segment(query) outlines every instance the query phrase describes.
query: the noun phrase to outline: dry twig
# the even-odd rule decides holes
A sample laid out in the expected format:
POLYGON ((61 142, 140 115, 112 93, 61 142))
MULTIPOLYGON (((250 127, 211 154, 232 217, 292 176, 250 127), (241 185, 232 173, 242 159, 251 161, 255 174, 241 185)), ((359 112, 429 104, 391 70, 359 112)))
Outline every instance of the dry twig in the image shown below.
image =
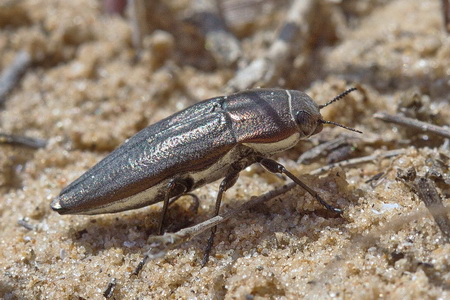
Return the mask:
POLYGON ((22 136, 6 134, 0 133, 0 144, 9 144, 22 146, 31 148, 36 149, 45 147, 47 143, 47 141, 40 139, 22 136))
POLYGON ((237 72, 236 76, 229 81, 227 85, 229 89, 234 91, 247 89, 251 87, 258 86, 262 87, 272 84, 275 79, 278 78, 284 67, 292 65, 288 61, 294 46, 298 48, 298 43, 302 43, 299 48, 305 48, 306 35, 309 33, 309 27, 313 19, 316 15, 317 7, 319 1, 309 0, 295 0, 290 8, 284 24, 278 34, 277 40, 272 45, 265 56, 254 60, 247 66, 237 72))
POLYGON ((444 26, 447 33, 450 33, 450 0, 441 0, 442 4, 443 15, 444 19, 444 26))
POLYGON ((0 104, 6 101, 6 97, 11 91, 18 83, 21 77, 25 71, 31 64, 32 60, 30 55, 26 51, 22 51, 18 53, 13 62, 9 67, 4 70, 0 77, 0 104))
POLYGON ((384 112, 379 112, 375 114, 374 113, 374 117, 382 120, 389 123, 393 123, 412 128, 418 129, 425 132, 429 132, 435 134, 448 138, 450 138, 450 129, 448 128, 442 127, 410 118, 397 115, 391 115, 384 112))
POLYGON ((352 138, 345 136, 341 136, 332 140, 318 145, 301 154, 297 161, 297 163, 302 164, 306 164, 310 162, 314 159, 320 156, 326 155, 330 152, 336 149, 345 145, 349 144, 349 142, 352 138))
POLYGON ((377 159, 382 158, 387 158, 399 155, 405 152, 404 151, 403 149, 395 149, 397 150, 392 150, 377 154, 370 155, 368 156, 355 158, 334 163, 328 165, 317 169, 309 173, 312 175, 318 175, 332 169, 332 168, 339 167, 346 167, 364 163, 371 162, 377 159))
POLYGON ((29 223, 29 218, 23 218, 17 221, 18 225, 19 225, 30 231, 34 230, 35 228, 35 226, 29 223))
POLYGON ((450 221, 447 215, 447 210, 443 204, 442 200, 437 190, 434 182, 429 178, 428 179, 428 174, 424 176, 417 176, 415 169, 412 168, 404 172, 400 169, 398 173, 398 178, 402 180, 406 184, 417 194, 420 199, 425 205, 432 215, 436 223, 440 229, 446 242, 450 242, 450 221))
POLYGON ((192 15, 187 19, 194 23, 199 27, 205 38, 206 48, 212 55, 218 64, 226 67, 234 64, 241 55, 241 49, 239 41, 228 29, 221 15, 219 6, 217 1, 200 0, 196 0, 193 2, 192 15))
POLYGON ((130 18, 132 30, 132 40, 133 46, 139 55, 140 50, 141 52, 144 37, 148 34, 148 27, 146 13, 147 9, 145 1, 141 0, 130 0, 129 4, 130 6, 130 18))

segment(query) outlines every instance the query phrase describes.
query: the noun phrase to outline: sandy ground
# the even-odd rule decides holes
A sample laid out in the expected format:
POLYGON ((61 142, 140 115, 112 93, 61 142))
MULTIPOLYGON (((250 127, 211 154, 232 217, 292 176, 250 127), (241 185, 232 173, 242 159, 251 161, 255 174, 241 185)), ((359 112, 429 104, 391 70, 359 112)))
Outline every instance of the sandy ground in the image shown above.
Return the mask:
MULTIPOLYGON (((207 237, 203 234, 169 252, 166 257, 148 262, 138 277, 130 275, 147 250, 146 237, 156 233, 160 205, 109 215, 83 216, 73 215, 61 216, 50 209, 49 203, 62 189, 140 129, 200 100, 225 93, 226 83, 244 63, 226 68, 215 63, 198 34, 183 35, 170 19, 181 20, 189 1, 169 1, 166 8, 172 16, 161 14, 144 40, 142 53, 137 60, 132 46, 130 24, 125 18, 102 14, 100 3, 92 0, 56 1, 23 0, 0 2, 0 69, 4 70, 21 49, 31 53, 33 63, 0 109, 0 132, 44 139, 49 142, 45 148, 34 150, 14 145, 0 145, 0 299, 100 299, 111 280, 117 281, 110 295, 116 299, 434 299, 450 299, 450 246, 432 217, 414 191, 397 176, 398 171, 414 167, 420 177, 429 172, 442 175, 433 178, 445 206, 449 207, 449 144, 443 138, 383 122, 372 117, 375 112, 399 113, 438 125, 448 125, 450 118, 450 37, 444 30, 440 1, 345 1, 331 10, 333 30, 322 35, 315 25, 312 43, 305 50, 292 57, 292 63, 272 86, 303 90, 320 103, 324 103, 348 87, 357 86, 360 90, 324 110, 323 117, 364 131, 362 136, 329 126, 320 134, 277 156, 278 160, 330 202, 344 209, 342 217, 329 213, 309 195, 299 188, 230 219, 219 227, 210 261, 203 269, 200 264, 207 237), (402 148, 402 154, 348 167, 335 168, 319 176, 305 175, 337 158, 360 157, 402 148), (343 133, 354 138, 346 147, 300 165, 296 161, 302 153, 343 133), (382 171, 381 178, 366 182, 382 171), (30 228, 17 224, 22 219, 30 228)), ((230 26, 241 42, 244 62, 261 56, 273 41, 289 5, 284 3, 242 23, 234 20, 229 12, 230 26)), ((228 191, 222 205, 222 212, 236 207, 249 199, 282 185, 283 180, 254 165, 244 171, 236 185, 228 191)), ((181 199, 170 209, 167 230, 172 231, 206 220, 212 214, 218 182, 195 191, 201 202, 198 214, 191 214, 192 199, 188 197, 181 199)))

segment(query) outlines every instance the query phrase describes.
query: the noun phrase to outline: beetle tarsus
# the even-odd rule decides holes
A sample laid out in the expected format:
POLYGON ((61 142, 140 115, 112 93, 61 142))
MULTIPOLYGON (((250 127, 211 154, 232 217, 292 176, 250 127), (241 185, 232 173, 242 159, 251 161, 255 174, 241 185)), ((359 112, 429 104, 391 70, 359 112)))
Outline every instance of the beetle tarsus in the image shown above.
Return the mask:
POLYGON ((139 275, 140 272, 147 261, 149 257, 147 254, 146 254, 142 260, 140 261, 138 265, 133 272, 132 275, 137 275, 135 276, 139 275))
POLYGON ((273 173, 278 173, 283 174, 287 176, 298 185, 308 192, 312 196, 327 209, 335 213, 341 214, 343 211, 340 209, 333 206, 329 204, 316 192, 305 184, 300 179, 290 172, 282 165, 275 161, 271 159, 265 158, 260 158, 259 161, 260 164, 269 171, 273 173))
POLYGON ((208 263, 210 254, 214 241, 217 226, 215 226, 211 229, 211 233, 209 238, 208 239, 207 245, 204 252, 201 264, 201 268, 202 268, 208 263))

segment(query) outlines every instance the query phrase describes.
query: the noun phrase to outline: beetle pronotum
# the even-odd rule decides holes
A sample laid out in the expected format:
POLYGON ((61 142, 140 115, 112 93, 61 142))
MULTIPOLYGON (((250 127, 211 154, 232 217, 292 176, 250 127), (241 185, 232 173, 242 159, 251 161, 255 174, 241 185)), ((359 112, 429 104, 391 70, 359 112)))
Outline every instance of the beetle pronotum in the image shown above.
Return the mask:
MULTIPOLYGON (((357 89, 352 88, 339 95, 324 105, 318 105, 306 94, 300 91, 277 89, 255 89, 202 101, 160 121, 140 131, 61 191, 59 195, 51 204, 51 208, 61 214, 93 214, 112 213, 138 208, 164 201, 157 231, 162 235, 164 219, 170 200, 217 180, 223 178, 217 195, 214 215, 218 216, 223 193, 235 184, 241 170, 254 163, 259 163, 270 172, 284 174, 308 192, 330 211, 341 213, 340 209, 335 208, 327 203, 315 192, 277 162, 269 158, 272 154, 292 148, 300 140, 321 132, 324 124, 332 124, 354 131, 360 131, 329 121, 323 120, 319 110, 357 89)), ((202 263, 206 264, 213 243, 216 227, 213 227, 202 263)))

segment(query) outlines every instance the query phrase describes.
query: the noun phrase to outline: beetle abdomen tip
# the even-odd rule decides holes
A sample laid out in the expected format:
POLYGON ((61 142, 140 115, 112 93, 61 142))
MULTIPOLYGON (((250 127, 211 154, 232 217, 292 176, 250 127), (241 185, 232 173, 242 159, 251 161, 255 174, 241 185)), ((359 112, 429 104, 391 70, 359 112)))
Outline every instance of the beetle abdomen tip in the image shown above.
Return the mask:
POLYGON ((61 205, 60 201, 60 197, 56 197, 51 203, 50 206, 52 209, 53 210, 61 214, 63 214, 68 210, 64 208, 61 205))

